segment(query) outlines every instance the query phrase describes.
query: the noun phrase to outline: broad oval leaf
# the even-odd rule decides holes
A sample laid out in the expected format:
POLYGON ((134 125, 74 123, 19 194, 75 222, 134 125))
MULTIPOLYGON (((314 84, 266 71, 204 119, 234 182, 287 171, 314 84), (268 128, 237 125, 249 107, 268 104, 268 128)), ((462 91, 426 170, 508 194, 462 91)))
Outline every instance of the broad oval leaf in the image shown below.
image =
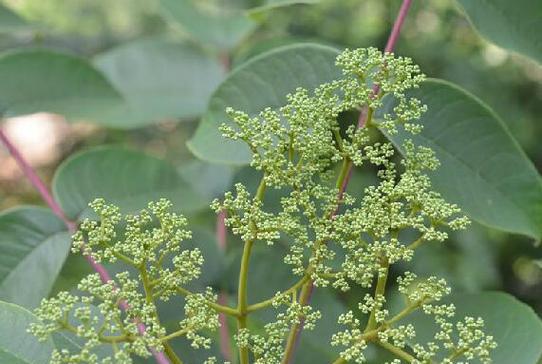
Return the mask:
POLYGON ((518 0, 514 1, 504 0, 457 0, 461 5, 470 21, 477 30, 485 37, 499 46, 525 55, 534 59, 540 63, 542 63, 542 22, 542 2, 537 0, 518 0))
POLYGON ((69 118, 94 120, 106 125, 115 126, 123 126, 122 121, 117 119, 125 105, 122 97, 104 77, 100 72, 84 59, 71 55, 46 50, 35 49, 31 50, 21 50, 5 53, 0 58, 0 77, 3 81, 0 86, 0 109, 5 116, 14 116, 44 111, 59 113, 69 118))
POLYGON ((333 48, 316 44, 307 43, 292 45, 278 48, 255 57, 243 65, 234 70, 229 76, 218 88, 211 98, 208 110, 192 138, 188 143, 188 147, 198 158, 216 163, 245 165, 250 162, 250 153, 247 147, 241 142, 233 142, 223 138, 218 128, 222 123, 227 121, 225 110, 228 106, 255 115, 266 107, 277 108, 286 103, 286 95, 294 91, 298 87, 312 89, 323 83, 336 79, 340 76, 340 70, 334 65, 338 51, 333 48))
MULTIPOLYGON (((460 320, 466 316, 483 318, 485 325, 484 331, 488 334, 493 336, 498 346, 492 353, 493 364, 536 364, 542 354, 542 321, 532 309, 512 296, 501 292, 484 292, 468 294, 453 294, 443 302, 452 303, 456 306, 456 314, 453 320, 460 320)), ((407 319, 415 324, 417 334, 416 341, 421 343, 432 341, 435 330, 435 325, 432 319, 420 312, 407 319)))
POLYGON ((240 12, 234 13, 219 14, 207 13, 194 4, 193 0, 159 0, 161 9, 166 17, 204 45, 211 45, 217 48, 226 50, 233 48, 254 29, 255 25, 249 18, 240 12))
POLYGON ((200 116, 205 110, 210 96, 223 78, 223 71, 221 65, 217 61, 193 46, 161 38, 152 38, 132 42, 110 50, 98 56, 94 62, 97 67, 122 94, 126 100, 133 118, 138 123, 150 122, 168 118, 179 118, 200 116))
POLYGON ((54 348, 53 343, 50 339, 40 343, 32 334, 26 332, 30 324, 38 320, 32 313, 21 307, 13 304, 0 301, 0 363, 13 364, 49 364, 51 354, 54 348))
POLYGON ((389 138, 400 149, 405 139, 411 138, 417 145, 427 146, 434 150, 441 163, 440 168, 430 174, 434 188, 442 194, 444 198, 459 205, 469 217, 485 225, 505 231, 522 234, 538 239, 542 238, 542 180, 538 172, 509 132, 504 124, 488 106, 472 95, 457 86, 441 80, 428 80, 421 85, 419 89, 412 91, 411 95, 419 99, 429 107, 419 122, 424 126, 422 133, 414 136, 404 131, 389 138))
POLYGON ((208 205, 206 199, 192 189, 180 176, 174 167, 159 159, 142 153, 117 147, 99 147, 75 155, 64 162, 56 172, 53 183, 53 194, 65 213, 72 219, 80 219, 89 215, 88 203, 96 198, 100 197, 119 206, 124 213, 133 212, 145 207, 149 201, 161 198, 169 198, 177 209, 186 212, 195 211, 208 205))
POLYGON ((14 303, 29 308, 37 307, 42 299, 49 294, 67 256, 71 243, 71 239, 63 222, 47 209, 36 207, 20 207, 0 214, 0 269, 0 299, 14 303))

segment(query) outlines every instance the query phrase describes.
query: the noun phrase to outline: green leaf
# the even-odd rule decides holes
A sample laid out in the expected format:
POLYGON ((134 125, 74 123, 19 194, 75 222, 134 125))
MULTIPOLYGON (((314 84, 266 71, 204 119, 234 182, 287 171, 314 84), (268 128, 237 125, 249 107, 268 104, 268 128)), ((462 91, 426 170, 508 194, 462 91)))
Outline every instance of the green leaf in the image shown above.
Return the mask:
POLYGON ((47 209, 35 207, 19 207, 0 214, 0 271, 0 299, 30 308, 38 307, 42 298, 47 297, 57 277, 68 254, 71 243, 71 238, 62 221, 47 209))
POLYGON ((224 13, 224 9, 216 9, 216 13, 206 12, 194 4, 193 0, 160 0, 160 5, 165 16, 171 20, 194 38, 205 45, 210 45, 220 49, 227 50, 233 48, 254 29, 255 25, 247 16, 241 13, 224 13))
MULTIPOLYGON (((488 236, 488 229, 473 222, 468 229, 451 233, 450 238, 445 244, 435 244, 425 249, 418 249, 410 262, 403 267, 422 277, 427 277, 433 275, 446 280, 450 286, 462 292, 477 292, 497 288, 501 285, 500 273, 498 269, 497 249, 495 249, 496 238, 488 236)), ((411 238, 415 239, 415 233, 411 238)))
POLYGON ((213 285, 221 279, 224 269, 225 260, 223 251, 219 247, 217 243, 215 233, 201 226, 192 226, 191 229, 193 232, 193 238, 182 243, 183 249, 191 250, 196 248, 200 250, 203 256, 204 260, 201 271, 202 271, 200 277, 189 284, 189 288, 194 291, 204 291, 206 287, 213 285))
MULTIPOLYGON (((81 352, 84 346, 88 339, 79 337, 72 333, 67 331, 57 331, 52 334, 51 337, 55 347, 58 350, 67 350, 72 353, 81 352)), ((91 353, 97 356, 99 362, 104 359, 113 356, 112 348, 110 344, 101 344, 96 346, 91 349, 91 353)), ((80 323, 72 318, 71 319, 76 326, 80 323)), ((96 309, 93 305, 93 309, 97 310, 96 309)))
MULTIPOLYGON (((456 310, 455 320, 460 320, 466 316, 475 317, 480 317, 484 319, 486 333, 493 336, 498 346, 492 353, 493 364, 536 364, 542 354, 542 321, 531 308, 508 294, 497 292, 484 292, 469 294, 453 294, 443 302, 448 303, 454 303, 456 310)), ((432 340, 435 332, 435 325, 430 317, 418 312, 409 319, 415 325, 417 334, 416 342, 424 343, 432 340)))
POLYGON ((50 339, 44 342, 40 342, 31 334, 27 332, 30 323, 38 321, 32 313, 21 307, 13 304, 0 301, 0 363, 13 364, 48 364, 54 347, 50 339))
POLYGON ((22 18, 17 14, 7 7, 1 4, 0 5, 0 33, 8 33, 31 29, 31 26, 22 18))
POLYGON ((340 76, 340 70, 334 66, 335 58, 338 52, 333 48, 316 44, 305 43, 277 48, 256 57, 234 70, 224 82, 220 85, 211 98, 208 110, 198 127, 195 134, 188 143, 188 147, 198 158, 216 163, 231 164, 246 164, 250 162, 250 153, 247 147, 241 142, 233 142, 222 137, 218 129, 220 124, 227 121, 225 110, 228 106, 244 111, 252 115, 256 115, 266 107, 277 108, 286 103, 286 95, 294 91, 298 86, 312 89, 323 83, 333 80, 340 76))
POLYGON ((192 188, 208 198, 209 201, 225 193, 231 185, 234 173, 234 169, 229 166, 206 163, 198 160, 194 160, 183 165, 179 172, 183 178, 192 188))
POLYGON ((424 125, 423 131, 415 136, 403 132, 391 137, 392 142, 400 149, 405 139, 411 138, 417 145, 427 146, 434 150, 442 166, 430 174, 435 189, 441 193, 445 199, 458 204, 469 217, 485 225, 505 231, 522 234, 538 239, 542 238, 542 180, 538 172, 509 132, 504 124, 486 104, 464 90, 450 83, 440 80, 428 80, 410 94, 428 105, 428 111, 422 116, 420 123, 424 125))
POLYGON ((155 121, 167 118, 184 118, 198 116, 204 112, 211 94, 223 78, 222 66, 217 61, 193 46, 161 38, 153 38, 132 42, 110 50, 98 56, 94 62, 96 66, 123 95, 129 105, 131 116, 138 124, 155 121))
POLYGON ((524 0, 511 1, 507 0, 457 0, 464 10, 471 23, 482 35, 492 42, 501 47, 518 52, 534 59, 540 63, 542 63, 542 22, 542 1, 524 0))
MULTIPOLYGON (((81 280, 84 277, 95 272, 85 258, 79 253, 74 254, 69 254, 52 288, 49 297, 55 296, 62 291, 70 291, 74 290, 81 280)), ((103 265, 110 271, 110 267, 106 264, 103 265)), ((120 267, 120 264, 116 265, 120 267)))
POLYGON ((90 119, 109 126, 130 127, 117 118, 125 107, 123 98, 93 66, 85 60, 72 55, 64 54, 46 50, 32 49, 4 53, 0 58, 0 77, 3 81, 0 85, 0 109, 5 116, 14 116, 44 111, 58 113, 74 119, 90 119))
POLYGON ((79 219, 89 216, 90 210, 87 205, 96 198, 100 197, 119 206, 123 213, 134 212, 145 207, 149 201, 161 198, 169 198, 177 209, 187 213, 207 206, 209 202, 184 182, 174 167, 159 159, 145 154, 117 147, 100 147, 77 154, 63 163, 56 172, 53 183, 53 194, 65 213, 72 219, 79 219))
POLYGON ((258 19, 267 11, 278 8, 283 7, 294 5, 303 4, 315 4, 320 2, 320 0, 265 0, 261 6, 249 9, 248 13, 252 18, 258 19))

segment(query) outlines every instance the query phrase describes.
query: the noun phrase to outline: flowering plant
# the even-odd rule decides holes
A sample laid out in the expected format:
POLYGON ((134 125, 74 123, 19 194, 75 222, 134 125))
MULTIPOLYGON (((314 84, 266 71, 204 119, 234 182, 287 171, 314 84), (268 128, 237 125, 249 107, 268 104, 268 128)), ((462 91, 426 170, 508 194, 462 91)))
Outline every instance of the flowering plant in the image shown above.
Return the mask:
MULTIPOLYGON (((536 292, 513 292, 530 306, 503 292, 484 292, 501 284, 510 291, 510 274, 497 275, 505 263, 496 260, 495 247, 511 256, 509 236, 492 230, 528 236, 538 242, 542 237, 542 181, 540 174, 498 116, 478 98, 449 81, 427 78, 413 60, 393 53, 413 0, 403 0, 383 52, 375 48, 346 49, 295 40, 313 34, 327 44, 359 46, 361 33, 378 42, 383 33, 363 31, 352 38, 345 21, 356 25, 370 13, 384 25, 382 0, 327 2, 312 6, 313 0, 254 0, 227 2, 184 0, 158 0, 149 18, 153 35, 84 58, 42 47, 58 34, 32 25, 9 8, 0 5, 1 34, 23 31, 35 34, 14 37, 5 44, 22 46, 0 56, 0 101, 5 117, 44 112, 59 114, 68 121, 83 120, 100 125, 88 132, 109 136, 107 128, 126 129, 149 127, 117 137, 157 154, 178 154, 163 146, 178 145, 179 136, 193 132, 179 166, 137 150, 102 145, 78 152, 60 163, 48 188, 12 137, 13 118, 0 127, 0 142, 48 207, 20 206, 0 213, 0 362, 35 364, 179 364, 184 363, 295 364, 403 364, 542 364, 542 320, 532 308, 536 292), (262 40, 278 32, 292 35, 285 44, 262 40), (156 28, 172 35, 156 37, 156 28), (286 14, 277 8, 294 9, 286 14)), ((532 30, 542 12, 541 3, 530 0, 503 1, 455 0, 461 8, 440 40, 433 39, 452 7, 435 1, 420 9, 404 33, 422 43, 445 46, 460 34, 460 48, 425 51, 434 66, 451 54, 475 44, 489 71, 503 66, 491 84, 519 79, 527 93, 499 87, 498 100, 517 94, 532 96, 538 66, 509 55, 505 48, 541 62, 540 33, 532 30), (464 15, 480 33, 466 38, 464 15), (477 40, 479 34, 494 45, 477 40)), ((522 256, 514 262, 513 273, 530 287, 535 287, 539 250, 513 247, 522 256)), ((531 117, 539 111, 530 102, 517 100, 508 117, 522 119, 521 108, 530 108, 531 117)), ((61 9, 86 15, 98 2, 73 2, 61 9)), ((83 47, 77 42, 77 54, 97 48, 85 35, 83 47)), ((417 46, 400 51, 423 60, 417 46)), ((446 60, 447 71, 470 67, 446 60)), ((117 4, 125 20, 137 5, 127 8, 117 4)), ((104 46, 127 35, 111 34, 104 46)), ((474 72, 461 70, 475 86, 474 72)))
POLYGON ((449 231, 467 228, 469 221, 456 205, 448 203, 432 189, 426 171, 438 168, 438 162, 431 149, 408 140, 401 146, 405 156, 396 161, 394 148, 390 142, 382 143, 375 135, 380 130, 393 135, 400 127, 416 135, 422 128, 416 121, 427 108, 418 99, 407 96, 406 91, 417 87, 424 77, 410 59, 371 49, 344 50, 336 59, 344 77, 310 90, 299 88, 287 97, 288 103, 278 110, 267 108, 254 118, 241 111, 227 109, 234 125, 224 124, 221 128, 226 138, 244 141, 253 153, 251 166, 262 174, 257 191, 250 191, 241 182, 210 206, 217 213, 226 212, 225 224, 243 243, 243 252, 239 269, 237 305, 233 307, 217 303, 217 293, 210 287, 204 292, 191 292, 186 288, 188 283, 199 276, 204 258, 199 249, 183 249, 183 242, 191 237, 185 218, 172 211, 172 204, 164 199, 151 203, 137 215, 122 216, 118 208, 98 198, 90 205, 100 220, 84 220, 74 238, 73 250, 92 257, 95 261, 124 262, 135 270, 118 273, 115 280, 102 284, 97 274, 90 275, 78 284, 79 296, 64 292, 43 302, 36 312, 41 322, 32 325, 31 331, 43 340, 58 330, 66 330, 84 339, 86 343, 77 351, 54 351, 51 363, 99 362, 93 349, 104 344, 112 345, 111 356, 101 362, 132 363, 131 356, 149 356, 152 351, 164 351, 172 362, 180 364, 182 355, 171 350, 169 340, 181 336, 188 338, 194 348, 209 348, 211 340, 205 333, 219 329, 219 313, 230 315, 238 321, 235 337, 240 363, 277 364, 291 362, 300 330, 314 328, 323 314, 311 306, 312 289, 350 290, 354 285, 374 291, 360 298, 357 311, 343 312, 337 319, 343 329, 321 344, 340 347, 340 355, 334 363, 365 363, 365 351, 369 345, 377 345, 393 354, 392 363, 459 363, 475 359, 485 364, 491 362, 491 351, 498 344, 485 332, 482 318, 467 317, 452 324, 454 305, 439 303, 451 291, 445 281, 436 277, 419 277, 407 271, 397 277, 397 291, 405 297, 405 305, 396 313, 390 312, 388 276, 391 265, 410 260, 421 245, 445 242, 449 231), (283 262, 300 280, 263 301, 255 303, 247 302, 247 281, 252 248, 256 244, 267 244, 270 250, 281 239, 287 240, 288 252, 283 262), (344 191, 351 168, 375 169, 380 182, 365 189, 359 200, 344 191), (184 297, 184 314, 173 331, 168 331, 161 323, 156 302, 168 301, 176 294, 184 297), (438 328, 430 342, 418 342, 415 325, 404 320, 418 310, 433 318, 438 328), (367 117, 362 127, 349 126, 342 136, 338 117, 351 109, 365 110, 367 117), (250 316, 258 310, 274 310, 275 318, 263 325, 263 332, 254 331, 250 316), (266 210, 264 198, 267 188, 283 192, 278 212, 266 210), (392 112, 382 112, 385 101, 395 103, 392 112))

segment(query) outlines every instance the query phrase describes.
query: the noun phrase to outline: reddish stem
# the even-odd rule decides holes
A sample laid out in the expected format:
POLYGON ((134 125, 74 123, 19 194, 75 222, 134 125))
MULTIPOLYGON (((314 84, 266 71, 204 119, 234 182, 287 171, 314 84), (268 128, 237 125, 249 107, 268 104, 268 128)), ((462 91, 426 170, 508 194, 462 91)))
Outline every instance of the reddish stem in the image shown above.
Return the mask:
MULTIPOLYGON (((0 140, 14 159, 24 174, 38 192, 44 201, 54 214, 62 220, 70 233, 74 233, 77 229, 77 224, 68 218, 56 201, 45 184, 26 160, 20 152, 0 127, 0 140)), ((106 283, 112 280, 106 268, 101 264, 97 262, 90 256, 85 256, 87 261, 98 274, 102 282, 106 283)), ((163 352, 151 351, 155 359, 158 364, 171 364, 163 352)), ((119 307, 124 310, 129 309, 129 304, 124 300, 119 303, 119 307)), ((144 323, 138 322, 138 330, 142 335, 146 329, 144 323)))
MULTIPOLYGON (((393 52, 401 31, 403 25, 413 0, 403 0, 401 7, 393 25, 393 27, 386 44, 385 51, 389 53, 393 52)), ((340 188, 338 195, 339 200, 341 200, 350 180, 353 168, 352 164, 350 164, 345 178, 340 188)), ((363 108, 358 118, 358 128, 363 128, 366 124, 368 112, 367 113, 367 108, 363 108)), ((304 321, 303 319, 295 333, 294 346, 294 352, 299 344, 299 337, 303 329, 304 321)), ((307 304, 310 304, 314 290, 314 286, 312 280, 307 283, 310 284, 307 304)), ((375 85, 372 91, 375 96, 379 91, 379 86, 375 85)), ((293 361, 294 354, 292 353, 288 362, 288 364, 293 361)), ((333 215, 333 216, 338 212, 338 208, 333 215)))
POLYGON ((217 216, 216 225, 216 235, 217 243, 219 247, 221 250, 225 250, 227 245, 227 232, 225 224, 226 212, 224 211, 220 211, 217 216))
POLYGON ((391 53, 394 49, 398 39, 403 25, 411 5, 412 0, 403 0, 401 7, 394 23, 385 48, 385 52, 391 53))
POLYGON ((8 151, 9 152, 30 182, 38 192, 44 201, 54 214, 62 220, 71 232, 75 231, 76 227, 75 223, 68 219, 60 207, 56 202, 46 186, 34 170, 24 158, 20 152, 16 147, 9 139, 5 133, 0 128, 0 140, 5 146, 8 151))

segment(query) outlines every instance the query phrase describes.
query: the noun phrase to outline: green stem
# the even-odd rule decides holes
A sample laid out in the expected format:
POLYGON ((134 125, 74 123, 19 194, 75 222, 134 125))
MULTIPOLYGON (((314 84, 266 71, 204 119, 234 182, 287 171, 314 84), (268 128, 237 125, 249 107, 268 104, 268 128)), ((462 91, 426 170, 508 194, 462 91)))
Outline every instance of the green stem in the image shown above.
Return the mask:
POLYGON ((336 128, 332 130, 337 144, 337 146, 340 152, 343 152, 343 142, 342 138, 340 134, 340 128, 336 128))
POLYGON ((189 330, 185 328, 180 330, 179 330, 165 336, 160 339, 162 342, 166 342, 172 339, 177 337, 182 336, 188 333, 189 331, 189 330))
POLYGON ((376 341, 377 344, 383 348, 409 363, 415 362, 417 359, 413 356, 400 348, 397 347, 389 343, 380 341, 376 341))
MULTIPOLYGON (((144 290, 145 294, 146 303, 152 305, 154 308, 153 290, 149 279, 147 270, 145 261, 139 268, 139 272, 141 277, 144 290)), ((183 364, 183 361, 179 358, 170 345, 167 341, 162 343, 164 347, 164 352, 170 360, 172 364, 183 364)), ((159 324, 160 322, 158 315, 158 312, 155 310, 156 319, 159 324)))
MULTIPOLYGON (((247 294, 248 272, 250 256, 254 242, 254 240, 250 240, 245 243, 242 257, 239 277, 238 300, 237 310, 240 314, 237 318, 238 324, 238 331, 247 327, 247 316, 248 312, 247 309, 248 305, 247 300, 247 294)), ((247 347, 239 348, 240 360, 241 364, 248 364, 249 360, 247 347)))
MULTIPOLYGON (((248 274, 250 257, 255 239, 245 241, 244 246, 239 275, 238 292, 237 317, 238 331, 247 328, 248 304, 247 283, 248 285, 248 274)), ((255 201, 262 201, 266 190, 265 175, 261 179, 255 197, 255 201)), ((240 364, 249 364, 249 353, 247 347, 240 347, 239 350, 240 364)), ((256 232, 257 228, 252 220, 250 223, 252 229, 256 232)))
MULTIPOLYGON (((207 299, 206 303, 211 307, 217 311, 228 315, 236 317, 239 316, 239 312, 235 309, 230 307, 219 304, 215 302, 209 301, 207 299)), ((194 294, 194 293, 182 287, 177 287, 176 290, 180 295, 186 296, 194 294)))
POLYGON ((342 188, 349 172, 352 167, 352 163, 350 159, 348 158, 344 158, 343 161, 339 175, 336 181, 336 188, 341 190, 340 191, 339 196, 339 201, 342 197, 343 192, 344 194, 344 190, 342 190, 342 188))
POLYGON ((164 352, 170 360, 172 364, 183 364, 182 360, 178 357, 171 346, 168 342, 164 342, 166 343, 163 343, 164 348, 164 352))
MULTIPOLYGON (((135 339, 131 335, 125 334, 124 335, 110 336, 99 335, 98 337, 98 341, 109 344, 114 344, 122 342, 131 342, 135 339)), ((77 328, 70 324, 66 321, 64 321, 60 323, 63 329, 70 332, 74 334, 77 334, 78 332, 77 328)))
POLYGON ((401 320, 412 313, 413 312, 420 308, 423 304, 423 300, 419 300, 414 304, 410 305, 403 309, 403 310, 393 317, 385 322, 384 326, 389 326, 401 320))
POLYGON ((118 259, 129 265, 133 266, 137 266, 137 265, 132 259, 125 255, 121 253, 117 252, 113 252, 113 255, 118 259))
POLYGON ((467 349, 461 349, 453 352, 448 358, 451 362, 452 361, 460 357, 466 350, 467 349))
POLYGON ((408 248, 413 250, 417 248, 424 242, 425 234, 422 234, 422 235, 410 244, 409 243, 408 248))
MULTIPOLYGON (((300 323, 294 324, 290 330, 288 338, 286 344, 284 355, 281 364, 289 364, 292 359, 298 336, 303 327, 303 319, 300 323)), ((304 283, 300 294, 299 301, 300 305, 303 306, 307 305, 310 299, 313 287, 313 283, 310 279, 305 283, 304 283)))
MULTIPOLYGON (((377 301, 381 296, 383 297, 385 293, 386 285, 388 277, 389 269, 389 263, 386 257, 381 263, 382 270, 379 273, 376 287, 374 297, 377 301)), ((377 326, 376 318, 376 314, 377 308, 375 307, 371 313, 364 332, 367 332, 376 328, 377 326)))
POLYGON ((262 301, 255 304, 249 305, 247 308, 247 313, 253 312, 270 306, 272 305, 276 298, 281 297, 292 294, 298 290, 305 283, 310 279, 308 275, 304 275, 302 278, 289 288, 284 291, 278 295, 268 299, 262 301))
MULTIPOLYGON (((336 187, 339 191, 337 198, 337 208, 331 212, 328 218, 332 218, 336 214, 339 207, 352 166, 352 161, 348 158, 344 158, 339 174, 336 181, 336 187)), ((288 337, 282 362, 282 364, 289 364, 293 356, 297 340, 303 328, 303 322, 293 325, 290 330, 288 337)), ((309 304, 313 288, 313 280, 309 278, 303 285, 299 300, 299 303, 303 306, 309 304)), ((314 245, 312 255, 314 255, 314 253, 323 242, 318 240, 314 245)), ((307 271, 310 271, 311 267, 307 267, 307 271)))

